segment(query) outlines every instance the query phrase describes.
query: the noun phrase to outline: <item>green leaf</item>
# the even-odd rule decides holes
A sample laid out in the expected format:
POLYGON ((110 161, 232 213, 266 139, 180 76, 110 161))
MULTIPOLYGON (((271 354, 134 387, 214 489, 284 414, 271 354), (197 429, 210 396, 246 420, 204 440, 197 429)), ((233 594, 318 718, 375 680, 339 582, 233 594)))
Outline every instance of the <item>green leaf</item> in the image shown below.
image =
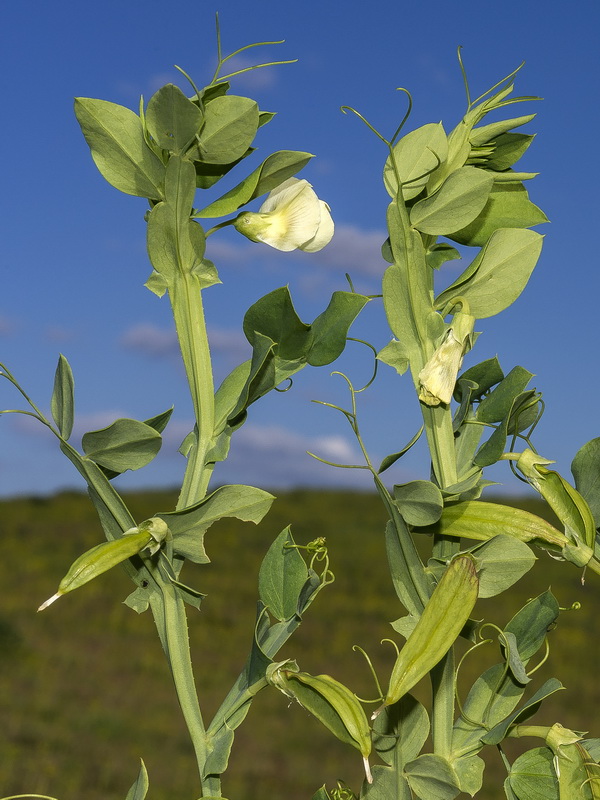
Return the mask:
POLYGON ((469 794, 472 798, 478 793, 482 786, 485 763, 478 755, 472 755, 457 759, 452 761, 452 766, 457 776, 461 792, 469 794))
POLYGON ((408 693, 394 705, 386 707, 373 723, 373 745, 381 759, 398 770, 402 770, 405 763, 417 757, 429 735, 430 724, 428 715, 423 705, 408 693))
POLYGON ((432 524, 438 521, 441 515, 444 503, 440 489, 430 481, 420 480, 415 480, 408 483, 394 486, 394 498, 402 516, 409 525, 422 526, 432 524))
POLYGON ((151 418, 144 420, 144 423, 149 426, 155 430, 159 433, 162 433, 166 427, 171 417, 173 410, 173 406, 171 408, 151 418))
POLYGON ((297 151, 278 151, 268 157, 254 172, 232 189, 196 214, 200 218, 211 218, 225 216, 233 213, 241 207, 256 198, 272 190, 301 170, 313 156, 309 153, 297 151))
POLYGON ((189 100, 177 86, 169 83, 158 90, 152 97, 148 103, 145 118, 148 131, 154 140, 161 148, 173 152, 178 153, 191 144, 202 123, 203 115, 198 105, 189 100))
POLYGON ((131 787, 126 797, 126 800, 144 800, 146 796, 149 786, 149 782, 146 768, 142 759, 139 773, 137 779, 131 787))
POLYGON ((259 112, 257 103, 249 98, 231 95, 217 97, 205 106, 205 121, 198 140, 198 150, 202 160, 212 164, 228 164, 243 156, 252 142, 258 128, 259 118, 259 112))
POLYGON ((476 559, 479 581, 479 597, 485 598, 494 596, 501 593, 514 584, 533 567, 536 559, 528 545, 521 541, 510 536, 499 534, 481 546, 475 548, 471 551, 476 559))
POLYGON ((521 660, 518 650, 517 641, 515 635, 505 630, 504 635, 506 642, 503 647, 508 666, 513 676, 518 683, 525 685, 532 680, 527 674, 524 662, 521 660))
POLYGON ((397 370, 398 374, 403 375, 407 370, 409 366, 409 356, 403 343, 393 338, 386 346, 381 349, 377 355, 377 359, 397 370))
POLYGON ((91 150, 92 158, 104 178, 117 189, 127 194, 158 200, 162 199, 165 167, 146 143, 140 118, 128 108, 106 101, 87 98, 75 98, 75 113, 85 138, 91 150))
POLYGON ((492 141, 498 141, 502 135, 514 128, 519 127, 533 120, 536 114, 531 114, 523 116, 496 122, 482 126, 473 128, 469 136, 470 143, 474 146, 480 146, 492 141))
POLYGON ((314 321, 311 326, 311 337, 307 360, 311 366, 320 366, 330 364, 340 356, 344 349, 349 329, 360 312, 369 301, 368 297, 355 293, 335 291, 327 308, 314 321))
POLYGON ((426 260, 429 267, 436 270, 440 269, 443 264, 451 260, 461 259, 462 257, 458 250, 445 242, 440 242, 430 247, 426 252, 426 260))
POLYGON ((473 684, 463 705, 463 716, 459 716, 454 725, 452 744, 452 752, 458 757, 475 754, 482 749, 481 738, 489 728, 506 717, 514 708, 526 689, 515 681, 503 662, 487 669, 473 684))
POLYGON ((454 230, 448 237, 461 244, 482 247, 496 230, 504 228, 529 228, 549 221, 543 211, 531 202, 526 189, 520 183, 496 183, 493 187, 485 206, 479 215, 469 224, 459 230, 454 230))
POLYGON ((526 701, 524 705, 515 710, 482 737, 483 744, 499 744, 505 737, 510 727, 514 724, 521 723, 535 714, 543 700, 552 694, 565 688, 556 678, 550 678, 541 686, 535 694, 526 701))
POLYGON ((160 434, 151 426, 139 421, 125 418, 117 420, 105 428, 84 434, 82 441, 83 450, 87 457, 102 467, 120 473, 129 470, 136 470, 150 463, 160 450, 162 440, 160 434))
POLYGON ((169 286, 176 274, 191 274, 202 263, 205 250, 205 236, 202 227, 190 218, 195 190, 195 170, 190 161, 173 155, 169 160, 166 172, 165 189, 166 200, 156 205, 149 214, 147 229, 147 244, 149 256, 153 267, 169 286))
POLYGON ((259 594, 261 602, 267 607, 271 614, 281 621, 289 620, 297 611, 300 595, 308 576, 308 571, 304 560, 296 547, 288 525, 274 541, 264 558, 259 571, 259 594))
POLYGON ((518 133, 503 133, 496 137, 494 151, 486 160, 486 168, 497 170, 506 170, 513 166, 524 154, 535 137, 534 135, 530 135, 518 133))
POLYGON ((424 754, 405 765, 404 772, 410 787, 420 800, 453 800, 460 792, 460 788, 458 778, 450 762, 446 759, 440 756, 432 754, 424 754))
POLYGON ((381 474, 395 463, 400 458, 414 446, 425 429, 423 424, 419 430, 401 450, 385 457, 382 461, 376 474, 381 474))
POLYGON ((51 410, 52 416, 62 438, 67 441, 70 438, 72 431, 74 419, 74 381, 72 371, 68 361, 63 355, 60 355, 55 373, 53 391, 51 401, 51 410))
POLYGON ((473 167, 463 167, 450 174, 436 193, 416 203, 410 211, 410 221, 412 226, 423 233, 435 235, 446 235, 463 228, 477 218, 488 201, 493 184, 493 178, 484 171, 473 167))
POLYGON ((395 800, 413 800, 413 796, 406 780, 399 771, 393 769, 387 766, 375 765, 372 770, 373 780, 371 784, 364 782, 360 794, 360 800, 390 800, 391 797, 395 800))
POLYGON ((477 419, 482 422, 489 423, 495 423, 503 421, 509 414, 514 402, 518 395, 522 393, 531 379, 534 375, 521 366, 515 366, 487 396, 480 403, 477 410, 477 419))
POLYGON ((463 274, 447 289, 436 298, 435 305, 436 309, 442 309, 452 297, 459 295, 467 300, 470 313, 478 319, 489 317, 499 313, 512 304, 519 296, 524 289, 539 258, 542 249, 543 237, 538 233, 525 229, 499 229, 494 232, 480 253, 463 274))
POLYGON ((505 631, 515 634, 520 657, 525 663, 540 649, 544 642, 549 629, 553 626, 559 615, 559 607, 556 599, 549 589, 540 595, 527 602, 525 606, 519 610, 505 627, 505 631))
POLYGON ((159 513, 155 514, 166 522, 173 536, 173 546, 176 553, 197 563, 208 563, 210 560, 206 554, 203 542, 205 532, 214 522, 225 517, 234 517, 240 520, 258 523, 268 511, 274 499, 272 495, 258 488, 241 485, 227 485, 218 489, 198 503, 180 511, 159 513))
POLYGON ((249 342, 254 346, 257 333, 269 338, 276 344, 277 355, 282 359, 293 360, 305 354, 308 350, 310 337, 310 326, 302 322, 295 311, 288 287, 281 287, 264 296, 251 306, 246 313, 243 323, 243 330, 249 342))
POLYGON ((553 765, 553 752, 547 747, 540 747, 531 749, 518 757, 512 765, 508 780, 511 788, 519 800, 559 800, 559 788, 553 765))
POLYGON ((587 443, 578 451, 573 460, 571 467, 577 489, 587 503, 592 513, 596 528, 600 528, 600 438, 595 438, 587 443))
POLYGON ((459 375, 455 392, 455 397, 460 403, 461 397, 461 380, 470 381, 478 385, 478 389, 471 393, 472 400, 477 400, 503 379, 504 375, 496 356, 493 357, 471 367, 459 375))
MULTIPOLYGON (((429 178, 429 173, 446 160, 448 155, 448 142, 442 123, 430 123, 410 132, 399 140, 393 149, 396 168, 403 186, 402 194, 405 200, 409 200, 417 196, 425 186, 429 178)), ((385 187, 391 197, 395 199, 398 191, 398 181, 391 154, 386 161, 383 174, 385 187)))

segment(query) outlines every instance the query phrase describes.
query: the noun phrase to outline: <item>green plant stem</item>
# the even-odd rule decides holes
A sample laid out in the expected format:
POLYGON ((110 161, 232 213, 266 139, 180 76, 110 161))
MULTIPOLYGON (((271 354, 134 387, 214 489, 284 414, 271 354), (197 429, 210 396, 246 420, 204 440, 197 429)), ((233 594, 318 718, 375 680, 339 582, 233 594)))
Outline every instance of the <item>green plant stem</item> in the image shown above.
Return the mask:
POLYGON ((191 738, 196 757, 200 779, 202 778, 207 756, 206 735, 195 684, 189 646, 189 641, 184 603, 166 577, 162 575, 155 575, 161 593, 153 597, 150 602, 153 615, 162 645, 168 660, 182 713, 191 738))
POLYGON ((188 462, 177 506, 178 510, 200 501, 205 495, 212 470, 205 467, 206 455, 211 446, 214 429, 214 387, 211 360, 201 294, 196 281, 191 274, 179 274, 168 289, 180 347, 190 389, 196 423, 195 432, 195 440, 188 454, 188 462))

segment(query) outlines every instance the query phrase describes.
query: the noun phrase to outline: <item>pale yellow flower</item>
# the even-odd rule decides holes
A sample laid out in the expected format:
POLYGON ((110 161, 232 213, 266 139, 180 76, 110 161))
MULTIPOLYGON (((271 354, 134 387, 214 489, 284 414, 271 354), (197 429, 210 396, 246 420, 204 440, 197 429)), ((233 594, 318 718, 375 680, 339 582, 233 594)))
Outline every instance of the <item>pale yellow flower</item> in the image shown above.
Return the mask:
POLYGON ((308 252, 318 251, 327 245, 334 234, 334 225, 328 204, 318 198, 311 185, 305 180, 290 178, 270 193, 258 212, 245 211, 238 215, 233 224, 238 231, 253 241, 262 242, 282 251, 290 251, 298 249, 308 252))
POLYGON ((473 329, 475 319, 470 315, 459 311, 454 317, 452 324, 446 332, 441 342, 430 359, 419 373, 419 399, 427 405, 436 406, 442 403, 447 404, 451 401, 458 373, 462 363, 464 354, 471 348, 473 329))

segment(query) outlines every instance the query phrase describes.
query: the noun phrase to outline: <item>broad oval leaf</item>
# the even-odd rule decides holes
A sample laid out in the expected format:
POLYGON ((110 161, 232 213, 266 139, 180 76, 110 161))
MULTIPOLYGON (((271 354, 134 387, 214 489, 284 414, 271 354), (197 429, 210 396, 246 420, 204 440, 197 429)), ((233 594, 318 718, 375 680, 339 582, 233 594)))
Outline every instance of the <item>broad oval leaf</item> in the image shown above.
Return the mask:
POLYGON ((488 199, 481 213, 469 224, 459 230, 455 229, 448 237, 461 244, 482 247, 496 230, 504 228, 529 228, 549 221, 543 211, 530 201, 527 191, 521 183, 498 183, 493 186, 488 199))
POLYGON ((259 573, 259 596, 261 601, 268 609, 271 614, 281 621, 288 620, 296 614, 301 592, 308 578, 308 570, 304 561, 295 545, 289 526, 278 535, 268 550, 261 565, 259 573))
MULTIPOLYGON (((409 200, 417 196, 427 183, 431 171, 445 161, 448 155, 448 144, 445 132, 441 123, 429 123, 409 133, 400 139, 393 149, 395 162, 403 188, 402 193, 405 200, 409 200)), ((385 188, 392 198, 396 197, 398 186, 398 182, 391 154, 385 163, 384 172, 384 180, 385 188)))
POLYGON ((501 593, 514 584, 533 567, 536 558, 527 544, 513 537, 503 534, 499 534, 481 546, 471 551, 475 557, 478 569, 479 584, 479 597, 485 598, 494 596, 501 593))
POLYGON ((259 125, 259 110, 256 102, 248 98, 231 95, 216 98, 206 105, 205 112, 205 122, 199 136, 198 149, 203 161, 213 164, 228 164, 240 158, 245 154, 253 140, 259 125))
POLYGON ((432 481, 416 480, 404 484, 394 485, 394 497, 403 518, 410 525, 422 526, 432 524, 438 521, 442 513, 444 503, 440 489, 432 481))
POLYGON ((180 152, 185 146, 190 144, 202 124, 203 116, 199 107, 188 99, 178 87, 172 84, 167 84, 158 90, 152 97, 148 103, 145 116, 148 132, 161 148, 174 152, 180 152))
POLYGON ((119 473, 129 470, 136 470, 151 462, 160 450, 162 439, 158 431, 143 422, 131 419, 124 418, 117 420, 105 428, 84 434, 82 441, 83 450, 86 456, 100 466, 119 473))
POLYGON ((106 101, 88 98, 75 98, 75 112, 85 138, 91 150, 92 158, 104 178, 117 189, 127 194, 158 200, 162 198, 165 167, 146 143, 140 118, 128 108, 106 101))
POLYGON ((435 307, 441 309, 454 296, 458 294, 467 300, 471 314, 479 319, 489 317, 499 313, 512 304, 519 296, 525 287, 538 260, 542 249, 543 236, 534 231, 526 229, 503 228, 495 231, 481 252, 470 267, 453 284, 436 298, 435 307))
POLYGON ((518 757, 512 765, 508 780, 511 788, 520 800, 559 800, 559 787, 553 765, 553 752, 547 747, 538 747, 530 750, 518 757))
POLYGON ((486 204, 493 185, 493 177, 484 171, 473 167, 463 167, 450 174, 436 193, 416 203, 410 211, 410 224, 422 233, 437 235, 446 235, 463 228, 476 219, 486 204))
POLYGON ((453 800, 460 792, 459 780, 450 762, 443 757, 433 754, 424 754, 405 765, 404 773, 411 788, 417 797, 423 800, 453 800))

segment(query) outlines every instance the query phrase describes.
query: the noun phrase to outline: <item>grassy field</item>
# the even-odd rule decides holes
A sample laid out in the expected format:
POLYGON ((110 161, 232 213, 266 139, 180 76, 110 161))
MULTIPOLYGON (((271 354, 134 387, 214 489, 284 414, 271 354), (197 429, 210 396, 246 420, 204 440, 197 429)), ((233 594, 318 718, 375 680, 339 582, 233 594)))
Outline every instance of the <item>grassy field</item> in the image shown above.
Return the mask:
MULTIPOLYGON (((0 503, 1 558, 0 569, 0 796, 29 792, 49 795, 62 800, 123 800, 144 758, 150 777, 150 800, 194 800, 199 796, 193 757, 150 614, 137 615, 121 602, 130 591, 129 581, 118 568, 38 615, 35 610, 54 591, 65 570, 82 551, 103 539, 88 497, 70 492, 50 499, 18 499, 0 503)), ((332 673, 364 698, 376 694, 363 659, 351 650, 354 643, 366 649, 384 680, 393 662, 392 648, 379 642, 393 633, 388 623, 402 614, 386 570, 383 536, 385 516, 375 495, 295 490, 279 497, 261 527, 228 520, 215 524, 205 537, 211 565, 186 567, 183 580, 208 594, 200 612, 190 612, 190 633, 202 706, 209 719, 243 665, 250 640, 256 600, 257 573, 263 555, 276 534, 289 523, 299 544, 326 535, 336 582, 325 589, 307 613, 303 625, 281 652, 281 658, 296 658, 302 670, 332 673)), ((357 790, 362 768, 357 752, 335 740, 297 705, 291 705, 276 690, 266 690, 257 697, 248 717, 236 736, 231 767, 223 782, 223 793, 232 800, 308 800, 319 786, 342 778, 357 790)), ((536 717, 540 725, 556 722, 584 731, 593 726, 600 695, 596 673, 600 580, 592 574, 582 588, 579 571, 537 552, 539 559, 533 570, 507 595, 479 602, 476 616, 503 624, 529 599, 551 586, 562 607, 580 601, 582 610, 563 613, 551 638, 550 660, 536 675, 531 692, 553 674, 568 687, 546 703, 536 717)), ((173 494, 133 494, 127 499, 136 520, 173 507, 173 494)), ((466 661, 461 677, 463 691, 498 655, 491 644, 466 661)), ((483 798, 495 800, 504 796, 500 788, 503 776, 498 754, 492 753, 483 798)), ((429 690, 423 681, 415 693, 426 702, 429 690)), ((512 760, 519 742, 506 748, 512 760)))

